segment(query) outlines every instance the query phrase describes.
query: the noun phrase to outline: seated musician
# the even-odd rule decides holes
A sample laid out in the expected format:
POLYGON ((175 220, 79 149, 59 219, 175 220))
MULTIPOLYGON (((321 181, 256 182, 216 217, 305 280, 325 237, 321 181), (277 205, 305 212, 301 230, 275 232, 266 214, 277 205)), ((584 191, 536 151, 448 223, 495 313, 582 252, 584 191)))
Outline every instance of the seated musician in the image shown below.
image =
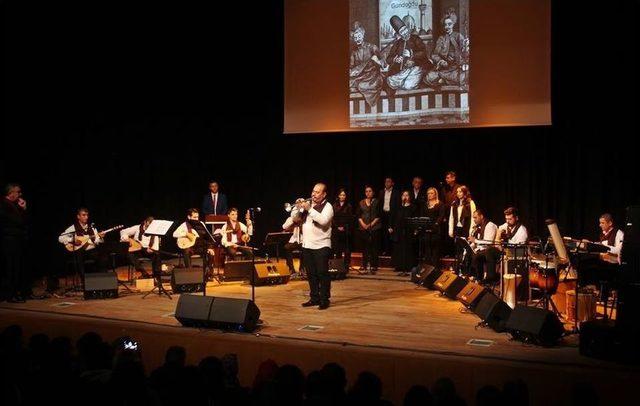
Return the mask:
MULTIPOLYGON (((504 210, 505 223, 497 228, 495 243, 524 244, 528 239, 528 233, 526 228, 520 221, 518 211, 515 207, 509 207, 504 210)), ((484 261, 486 264, 486 274, 484 282, 488 283, 492 283, 498 280, 498 275, 496 271, 496 267, 501 255, 502 247, 491 246, 477 253, 477 261, 484 261)))
POLYGON ((227 223, 224 224, 220 230, 222 237, 222 245, 225 247, 227 255, 231 258, 235 258, 237 253, 241 253, 244 259, 251 259, 253 256, 253 251, 248 248, 247 244, 253 232, 253 228, 249 212, 248 210, 245 217, 247 224, 246 225, 238 221, 238 208, 231 208, 228 213, 229 217, 227 223))
MULTIPOLYGON (((213 243, 204 238, 202 238, 206 233, 202 224, 199 220, 199 209, 191 208, 187 210, 187 219, 173 232, 173 237, 177 239, 183 238, 187 238, 194 242, 194 245, 183 249, 183 254, 186 268, 191 268, 191 256, 195 254, 201 254, 205 248, 207 254, 210 259, 214 256, 213 243)), ((213 263, 209 259, 208 263, 213 263)))
POLYGON ((146 258, 151 260, 153 275, 160 275, 161 259, 159 254, 160 244, 160 237, 154 235, 150 236, 143 235, 153 220, 153 217, 148 217, 140 224, 129 227, 120 231, 120 241, 130 243, 130 249, 127 255, 128 262, 139 272, 144 279, 152 276, 142 266, 141 258, 146 258), (131 248, 137 245, 139 249, 131 252, 131 248))
POLYGON ((95 264, 94 271, 102 272, 106 270, 108 261, 106 252, 100 248, 100 244, 104 242, 104 233, 97 230, 93 225, 89 223, 89 211, 85 208, 81 208, 77 210, 75 223, 70 226, 59 236, 58 241, 65 246, 72 244, 77 250, 73 251, 75 257, 74 262, 77 266, 78 270, 81 274, 85 274, 85 262, 91 259, 95 264))
MULTIPOLYGON (((303 220, 299 213, 300 206, 304 199, 298 199, 290 215, 282 226, 282 229, 286 232, 292 232, 292 235, 288 243, 284 244, 286 263, 291 273, 296 273, 293 263, 293 251, 297 250, 302 252, 302 242, 301 225, 303 220)), ((303 270, 302 258, 302 254, 301 257, 300 269, 303 270)))
POLYGON ((471 276, 478 280, 484 280, 484 265, 486 261, 486 256, 482 255, 486 249, 494 244, 495 239, 498 227, 492 222, 487 219, 483 210, 477 209, 473 214, 474 227, 472 234, 468 239, 470 247, 473 251, 471 259, 471 276))
MULTIPOLYGON (((582 258, 579 265, 579 277, 581 285, 596 285, 602 282, 611 282, 616 278, 619 268, 621 251, 623 246, 624 232, 615 226, 611 214, 605 213, 599 217, 599 226, 601 230, 598 237, 600 244, 609 247, 609 252, 599 254, 596 258, 589 256, 582 258)), ((608 294, 604 285, 605 291, 601 292, 601 298, 606 298, 608 294)), ((588 240, 583 240, 583 242, 588 242, 588 240)))

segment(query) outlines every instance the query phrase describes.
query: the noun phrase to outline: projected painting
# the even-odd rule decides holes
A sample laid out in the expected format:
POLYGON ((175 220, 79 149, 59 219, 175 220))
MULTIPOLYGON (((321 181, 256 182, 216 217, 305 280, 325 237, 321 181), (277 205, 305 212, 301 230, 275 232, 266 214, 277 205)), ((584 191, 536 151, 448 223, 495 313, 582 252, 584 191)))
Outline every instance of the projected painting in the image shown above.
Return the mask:
POLYGON ((470 46, 468 0, 350 0, 350 29, 349 94, 350 128, 419 127, 460 125, 469 124, 469 79, 470 69, 469 50, 470 46))

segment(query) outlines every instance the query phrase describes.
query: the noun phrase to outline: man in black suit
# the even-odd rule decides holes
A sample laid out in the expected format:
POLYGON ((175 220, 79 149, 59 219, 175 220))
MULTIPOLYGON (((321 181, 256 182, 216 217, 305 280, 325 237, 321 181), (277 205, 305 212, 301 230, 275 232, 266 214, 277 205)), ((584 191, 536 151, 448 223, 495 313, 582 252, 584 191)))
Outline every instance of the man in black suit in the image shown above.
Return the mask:
POLYGON ((389 232, 394 214, 399 206, 400 204, 400 194, 394 187, 394 180, 390 177, 385 177, 384 188, 379 193, 379 201, 381 202, 382 210, 382 227, 383 231, 382 242, 383 246, 382 247, 383 255, 390 255, 392 251, 392 245, 391 236, 389 232))
POLYGON ((202 206, 202 212, 205 216, 209 214, 218 215, 226 215, 228 210, 228 206, 227 199, 226 195, 219 192, 219 184, 215 181, 211 181, 209 184, 209 192, 204 196, 202 206))
POLYGON ((423 186, 423 179, 417 176, 412 179, 412 187, 410 191, 410 195, 411 201, 416 207, 419 213, 421 208, 425 204, 426 200, 426 192, 423 186))
POLYGON ((1 261, 0 266, 0 299, 12 302, 23 302, 30 294, 30 284, 27 249, 28 245, 28 218, 26 201, 22 197, 21 187, 17 184, 8 184, 4 190, 4 195, 0 201, 0 257, 1 261))

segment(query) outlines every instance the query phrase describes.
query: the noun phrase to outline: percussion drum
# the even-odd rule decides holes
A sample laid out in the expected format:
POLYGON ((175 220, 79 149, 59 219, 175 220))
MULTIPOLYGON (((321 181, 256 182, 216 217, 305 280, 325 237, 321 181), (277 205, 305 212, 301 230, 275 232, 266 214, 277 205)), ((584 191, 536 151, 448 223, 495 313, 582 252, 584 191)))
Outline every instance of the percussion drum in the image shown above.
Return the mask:
MULTIPOLYGON (((587 321, 595 319, 596 311, 596 295, 592 292, 579 292, 578 297, 578 321, 581 322, 587 321)), ((575 290, 570 290, 566 292, 566 297, 567 319, 571 321, 575 321, 576 305, 576 299, 575 290)))

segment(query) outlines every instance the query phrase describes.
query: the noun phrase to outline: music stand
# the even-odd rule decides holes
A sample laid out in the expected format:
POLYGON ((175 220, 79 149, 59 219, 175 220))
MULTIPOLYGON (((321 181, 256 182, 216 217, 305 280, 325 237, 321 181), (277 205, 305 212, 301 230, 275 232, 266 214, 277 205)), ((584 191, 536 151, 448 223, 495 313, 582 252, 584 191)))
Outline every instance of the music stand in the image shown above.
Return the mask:
POLYGON ((287 243, 290 239, 293 234, 292 232, 276 232, 272 233, 268 233, 265 237, 263 245, 266 247, 275 246, 276 254, 276 262, 279 263, 279 247, 287 243))
POLYGON ((418 259, 421 263, 424 259, 423 255, 424 257, 421 235, 427 233, 431 236, 433 229, 434 222, 432 218, 428 217, 408 217, 405 219, 405 223, 408 230, 414 231, 415 235, 418 236, 418 259))
MULTIPOLYGON (((166 235, 173 224, 173 221, 163 220, 153 220, 149 225, 146 230, 144 234, 146 236, 155 236, 159 238, 166 236, 166 235)), ((155 282, 154 287, 148 292, 143 296, 143 299, 152 293, 157 289, 158 296, 162 296, 163 294, 171 300, 172 298, 170 293, 163 287, 161 273, 153 272, 153 278, 155 282)))

